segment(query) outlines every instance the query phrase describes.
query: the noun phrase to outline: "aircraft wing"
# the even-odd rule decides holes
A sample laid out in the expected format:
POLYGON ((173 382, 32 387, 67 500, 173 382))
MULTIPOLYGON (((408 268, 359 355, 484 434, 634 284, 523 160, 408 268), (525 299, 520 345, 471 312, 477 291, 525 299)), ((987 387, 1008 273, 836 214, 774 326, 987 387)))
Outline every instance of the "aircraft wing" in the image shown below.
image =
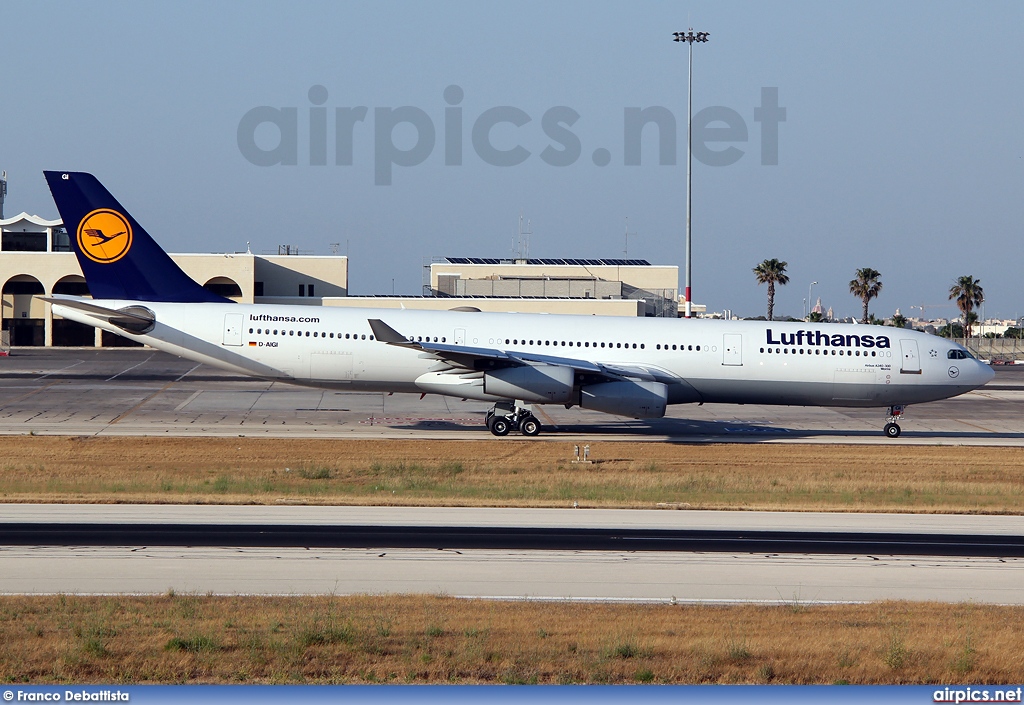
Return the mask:
POLYGON ((587 360, 527 352, 507 351, 491 348, 471 347, 411 340, 378 319, 367 319, 377 340, 393 345, 419 350, 453 366, 471 370, 491 369, 532 364, 541 364, 571 368, 580 373, 615 379, 625 378, 669 383, 677 382, 681 379, 660 369, 637 365, 603 364, 587 360))

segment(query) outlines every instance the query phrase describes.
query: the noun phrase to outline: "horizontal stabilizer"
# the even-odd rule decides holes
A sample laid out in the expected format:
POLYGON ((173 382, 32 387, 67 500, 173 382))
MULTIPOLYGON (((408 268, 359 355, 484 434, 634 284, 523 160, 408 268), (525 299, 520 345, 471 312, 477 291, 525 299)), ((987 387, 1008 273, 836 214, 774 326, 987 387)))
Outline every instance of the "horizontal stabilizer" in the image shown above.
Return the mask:
POLYGON ((113 309, 75 298, 51 297, 39 296, 38 299, 53 304, 77 310, 87 314, 92 317, 107 321, 128 332, 142 334, 152 329, 155 324, 155 314, 149 309, 142 306, 135 305, 117 309, 113 309))

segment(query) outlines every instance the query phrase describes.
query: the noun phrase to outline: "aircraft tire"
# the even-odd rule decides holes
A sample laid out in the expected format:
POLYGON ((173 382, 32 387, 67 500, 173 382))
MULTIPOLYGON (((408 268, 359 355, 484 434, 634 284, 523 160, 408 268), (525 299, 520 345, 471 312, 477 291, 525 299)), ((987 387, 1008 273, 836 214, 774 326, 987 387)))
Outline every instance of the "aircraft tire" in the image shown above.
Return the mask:
POLYGON ((511 425, 505 417, 495 416, 490 423, 490 429, 492 434, 499 437, 508 435, 511 429, 511 425))
POLYGON ((887 437, 894 439, 899 437, 901 433, 901 429, 899 425, 894 423, 887 423, 884 428, 884 432, 887 437))
POLYGON ((521 433, 526 436, 538 436, 541 430, 541 425, 537 419, 533 416, 528 416, 520 422, 520 429, 521 433))

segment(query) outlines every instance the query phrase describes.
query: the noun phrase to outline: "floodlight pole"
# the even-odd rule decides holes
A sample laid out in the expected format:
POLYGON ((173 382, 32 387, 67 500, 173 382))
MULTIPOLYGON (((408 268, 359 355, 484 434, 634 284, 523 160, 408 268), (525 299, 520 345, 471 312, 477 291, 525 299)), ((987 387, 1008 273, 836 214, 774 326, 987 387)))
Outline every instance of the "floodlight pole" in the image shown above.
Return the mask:
POLYGON ((691 182, 692 160, 692 46, 694 42, 708 42, 709 32, 700 32, 694 33, 691 27, 687 32, 673 32, 674 42, 685 42, 689 45, 688 50, 687 152, 686 182, 685 261, 685 318, 691 318, 692 271, 691 250, 691 182))

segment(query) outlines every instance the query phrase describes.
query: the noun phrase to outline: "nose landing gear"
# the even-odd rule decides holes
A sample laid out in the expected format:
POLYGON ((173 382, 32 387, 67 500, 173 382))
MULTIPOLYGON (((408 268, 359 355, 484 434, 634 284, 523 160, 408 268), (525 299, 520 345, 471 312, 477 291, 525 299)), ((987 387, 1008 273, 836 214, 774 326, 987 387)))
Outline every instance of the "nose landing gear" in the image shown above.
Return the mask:
POLYGON ((901 429, 897 422, 905 415, 905 405, 895 405, 888 408, 888 413, 887 422, 883 429, 886 436, 892 439, 898 438, 901 433, 901 429))
POLYGON ((494 436, 504 436, 515 430, 526 436, 538 436, 542 428, 540 423, 529 408, 524 406, 519 406, 511 402, 499 402, 486 413, 485 423, 494 436))

